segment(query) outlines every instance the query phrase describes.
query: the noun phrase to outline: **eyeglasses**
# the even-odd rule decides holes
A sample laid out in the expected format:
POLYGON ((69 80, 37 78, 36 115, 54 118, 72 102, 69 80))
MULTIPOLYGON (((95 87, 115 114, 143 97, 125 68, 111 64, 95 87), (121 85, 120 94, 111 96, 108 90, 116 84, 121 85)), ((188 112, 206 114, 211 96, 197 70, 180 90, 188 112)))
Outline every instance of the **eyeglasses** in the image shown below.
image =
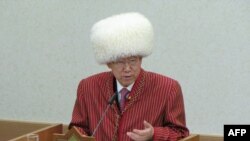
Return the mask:
POLYGON ((133 66, 132 67, 137 65, 139 61, 139 58, 137 57, 131 57, 131 58, 120 60, 116 60, 118 61, 114 62, 115 65, 120 68, 124 68, 126 65, 127 63, 129 66, 133 66))

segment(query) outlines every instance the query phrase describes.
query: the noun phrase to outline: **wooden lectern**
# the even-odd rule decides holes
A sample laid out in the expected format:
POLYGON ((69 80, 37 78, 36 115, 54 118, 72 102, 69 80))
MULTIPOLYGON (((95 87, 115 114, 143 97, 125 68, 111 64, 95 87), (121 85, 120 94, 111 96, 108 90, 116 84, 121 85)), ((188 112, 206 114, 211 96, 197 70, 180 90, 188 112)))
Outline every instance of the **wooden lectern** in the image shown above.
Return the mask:
POLYGON ((57 133, 53 135, 53 141, 95 141, 95 138, 93 137, 82 135, 79 130, 75 127, 74 126, 65 134, 57 134, 57 133))
POLYGON ((63 125, 58 123, 52 123, 36 122, 26 121, 8 120, 0 119, 0 141, 28 141, 28 136, 31 135, 37 135, 39 139, 39 141, 53 141, 53 133, 62 133, 63 125))
MULTIPOLYGON (((95 138, 93 137, 85 136, 80 133, 77 128, 73 127, 68 131, 66 131, 66 134, 62 134, 54 133, 53 137, 53 141, 95 141, 95 138)), ((190 136, 184 138, 178 141, 223 141, 223 137, 222 136, 210 135, 193 134, 188 135, 190 136)))
MULTIPOLYGON (((81 134, 79 130, 75 127, 73 127, 65 134, 61 134, 55 133, 53 136, 53 141, 95 141, 95 138, 93 137, 86 136, 81 134)), ((185 138, 180 140, 181 141, 200 141, 199 138, 200 137, 196 134, 191 134, 191 135, 185 138)))

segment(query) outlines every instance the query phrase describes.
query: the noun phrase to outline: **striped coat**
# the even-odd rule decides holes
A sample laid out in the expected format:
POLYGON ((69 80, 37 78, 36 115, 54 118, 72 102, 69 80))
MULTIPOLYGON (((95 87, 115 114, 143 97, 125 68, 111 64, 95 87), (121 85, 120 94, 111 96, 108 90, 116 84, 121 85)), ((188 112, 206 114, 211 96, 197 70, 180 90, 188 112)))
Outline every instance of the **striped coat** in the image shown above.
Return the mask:
MULTIPOLYGON (((154 127, 154 133, 153 140, 158 141, 173 141, 188 136, 189 132, 186 126, 185 119, 185 115, 183 97, 180 86, 177 81, 159 74, 145 71, 142 69, 129 95, 131 97, 126 102, 124 111, 120 111, 118 107, 119 103, 115 101, 108 111, 97 131, 95 134, 96 141, 132 141, 125 133, 134 129, 144 129, 143 121, 146 120, 154 127)), ((107 102, 114 93, 115 88, 116 90, 114 75, 110 72, 105 72, 94 75, 82 80, 79 84, 77 92, 77 97, 73 111, 72 118, 69 128, 72 126, 76 126, 83 134, 92 135, 93 132, 104 111, 107 106, 107 102)))

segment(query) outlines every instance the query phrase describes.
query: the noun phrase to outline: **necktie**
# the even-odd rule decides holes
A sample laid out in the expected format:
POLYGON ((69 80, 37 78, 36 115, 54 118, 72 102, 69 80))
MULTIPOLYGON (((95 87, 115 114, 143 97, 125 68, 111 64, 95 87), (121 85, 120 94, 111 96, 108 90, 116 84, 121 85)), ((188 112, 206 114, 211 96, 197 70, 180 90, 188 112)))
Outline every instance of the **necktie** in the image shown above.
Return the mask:
POLYGON ((121 95, 120 106, 121 111, 123 111, 125 106, 126 97, 129 92, 130 91, 126 88, 122 88, 122 90, 120 92, 121 95))

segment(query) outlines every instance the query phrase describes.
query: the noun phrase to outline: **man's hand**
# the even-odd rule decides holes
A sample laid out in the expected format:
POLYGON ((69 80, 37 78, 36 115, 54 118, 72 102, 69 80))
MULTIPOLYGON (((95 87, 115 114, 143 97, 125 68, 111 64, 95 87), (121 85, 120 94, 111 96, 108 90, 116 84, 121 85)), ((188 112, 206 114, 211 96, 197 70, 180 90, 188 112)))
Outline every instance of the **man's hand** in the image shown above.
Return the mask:
POLYGON ((146 121, 144 121, 144 125, 145 129, 141 130, 135 129, 134 128, 132 132, 127 132, 127 135, 132 139, 135 141, 147 141, 152 139, 153 138, 154 130, 153 126, 149 123, 146 121))

